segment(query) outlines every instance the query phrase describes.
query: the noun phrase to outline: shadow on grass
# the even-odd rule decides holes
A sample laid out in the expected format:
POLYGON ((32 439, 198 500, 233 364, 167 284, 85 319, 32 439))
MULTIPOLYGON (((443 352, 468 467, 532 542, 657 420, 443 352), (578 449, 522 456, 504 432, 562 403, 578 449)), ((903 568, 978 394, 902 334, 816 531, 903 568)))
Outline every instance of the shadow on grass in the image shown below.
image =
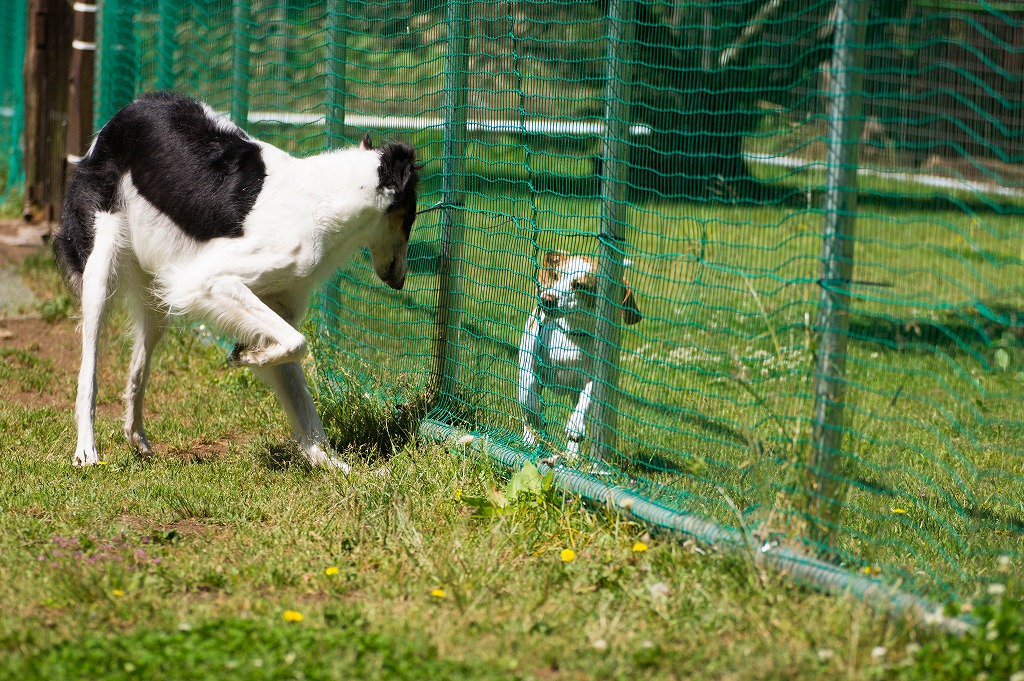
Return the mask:
POLYGON ((931 350, 937 347, 946 348, 957 347, 972 354, 976 349, 988 347, 1008 334, 1019 344, 1024 338, 1024 311, 1008 306, 986 306, 976 305, 941 313, 934 319, 923 319, 919 317, 898 318, 890 315, 874 315, 859 313, 851 315, 849 334, 852 340, 870 344, 877 344, 888 350, 931 350))
MULTIPOLYGON (((707 186, 701 186, 683 176, 654 176, 634 173, 629 182, 629 198, 630 202, 662 201, 701 204, 764 206, 787 206, 804 209, 824 207, 825 193, 819 188, 812 188, 809 195, 806 187, 799 187, 780 182, 762 181, 752 177, 742 177, 729 180, 718 178, 707 186)), ((965 190, 955 194, 937 187, 932 194, 894 192, 885 194, 864 190, 858 193, 858 204, 876 210, 905 214, 909 212, 964 212, 980 215, 1024 215, 1024 199, 990 194, 967 194, 965 190)), ((528 197, 541 192, 572 198, 600 198, 601 178, 596 175, 560 175, 549 173, 522 174, 512 173, 478 173, 466 176, 466 190, 473 193, 528 197)), ((431 176, 425 182, 437 182, 431 176)))

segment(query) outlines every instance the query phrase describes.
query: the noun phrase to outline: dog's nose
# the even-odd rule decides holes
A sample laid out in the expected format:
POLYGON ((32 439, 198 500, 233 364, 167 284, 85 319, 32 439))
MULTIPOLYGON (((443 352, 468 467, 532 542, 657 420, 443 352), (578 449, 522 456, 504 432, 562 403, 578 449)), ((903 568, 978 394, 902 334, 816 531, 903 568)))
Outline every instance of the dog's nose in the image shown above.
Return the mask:
POLYGON ((550 292, 545 292, 540 295, 540 302, 542 307, 550 309, 557 307, 557 296, 555 293, 548 291, 550 292))

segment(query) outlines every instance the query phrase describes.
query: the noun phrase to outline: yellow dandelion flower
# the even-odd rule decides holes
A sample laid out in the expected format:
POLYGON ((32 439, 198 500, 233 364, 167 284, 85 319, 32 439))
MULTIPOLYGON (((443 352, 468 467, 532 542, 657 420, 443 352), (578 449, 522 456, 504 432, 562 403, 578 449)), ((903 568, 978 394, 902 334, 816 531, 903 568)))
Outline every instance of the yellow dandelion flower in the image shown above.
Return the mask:
POLYGON ((332 576, 339 574, 339 568, 336 566, 330 566, 325 569, 325 575, 332 576))
POLYGON ((901 508, 895 507, 891 509, 891 512, 898 515, 907 515, 908 512, 905 509, 901 508))
POLYGON ((125 591, 124 591, 120 589, 113 589, 111 592, 113 596, 117 597, 121 597, 125 595, 125 591))
POLYGON ((446 592, 441 588, 434 588, 430 593, 431 596, 435 598, 442 599, 446 597, 446 592))
POLYGON ((300 622, 304 619, 303 615, 299 612, 292 610, 286 610, 283 614, 284 621, 293 622, 300 622))
POLYGON ((638 541, 633 545, 632 550, 634 553, 638 553, 646 551, 648 549, 648 545, 642 541, 638 541))
POLYGON ((576 554, 574 550, 568 548, 561 550, 560 556, 562 561, 566 563, 570 563, 576 560, 576 554))
POLYGON ((108 465, 108 462, 106 461, 101 460, 97 462, 97 465, 103 466, 108 465))

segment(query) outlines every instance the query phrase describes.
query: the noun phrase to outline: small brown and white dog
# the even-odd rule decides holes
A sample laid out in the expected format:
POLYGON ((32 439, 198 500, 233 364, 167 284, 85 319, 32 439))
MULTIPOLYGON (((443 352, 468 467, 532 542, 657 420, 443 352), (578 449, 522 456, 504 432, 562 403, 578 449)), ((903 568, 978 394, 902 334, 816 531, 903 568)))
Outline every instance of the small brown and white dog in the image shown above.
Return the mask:
MULTIPOLYGON (((542 398, 544 389, 577 396, 576 405, 565 426, 566 442, 565 455, 570 458, 577 455, 586 433, 586 419, 592 400, 594 358, 597 350, 594 332, 597 319, 594 310, 597 299, 598 278, 597 260, 588 256, 572 255, 559 251, 551 251, 545 255, 538 281, 539 297, 538 304, 529 317, 519 348, 519 402, 522 408, 524 423, 523 440, 533 448, 545 431, 542 398)), ((638 323, 642 318, 633 293, 624 278, 625 295, 622 304, 624 324, 631 325, 638 323)))

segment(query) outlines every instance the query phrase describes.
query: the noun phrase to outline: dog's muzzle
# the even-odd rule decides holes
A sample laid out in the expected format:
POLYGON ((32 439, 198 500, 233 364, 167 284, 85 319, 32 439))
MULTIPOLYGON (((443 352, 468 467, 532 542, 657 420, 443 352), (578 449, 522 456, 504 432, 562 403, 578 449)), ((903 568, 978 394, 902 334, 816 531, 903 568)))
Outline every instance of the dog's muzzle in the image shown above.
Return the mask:
POLYGON ((400 267, 398 258, 391 263, 386 276, 381 277, 382 281, 395 290, 403 290, 406 277, 406 272, 400 267), (403 270, 399 273, 400 268, 403 270))
POLYGON ((557 309, 558 305, 558 298, 556 294, 551 292, 545 292, 540 295, 540 306, 543 310, 550 311, 557 309))

